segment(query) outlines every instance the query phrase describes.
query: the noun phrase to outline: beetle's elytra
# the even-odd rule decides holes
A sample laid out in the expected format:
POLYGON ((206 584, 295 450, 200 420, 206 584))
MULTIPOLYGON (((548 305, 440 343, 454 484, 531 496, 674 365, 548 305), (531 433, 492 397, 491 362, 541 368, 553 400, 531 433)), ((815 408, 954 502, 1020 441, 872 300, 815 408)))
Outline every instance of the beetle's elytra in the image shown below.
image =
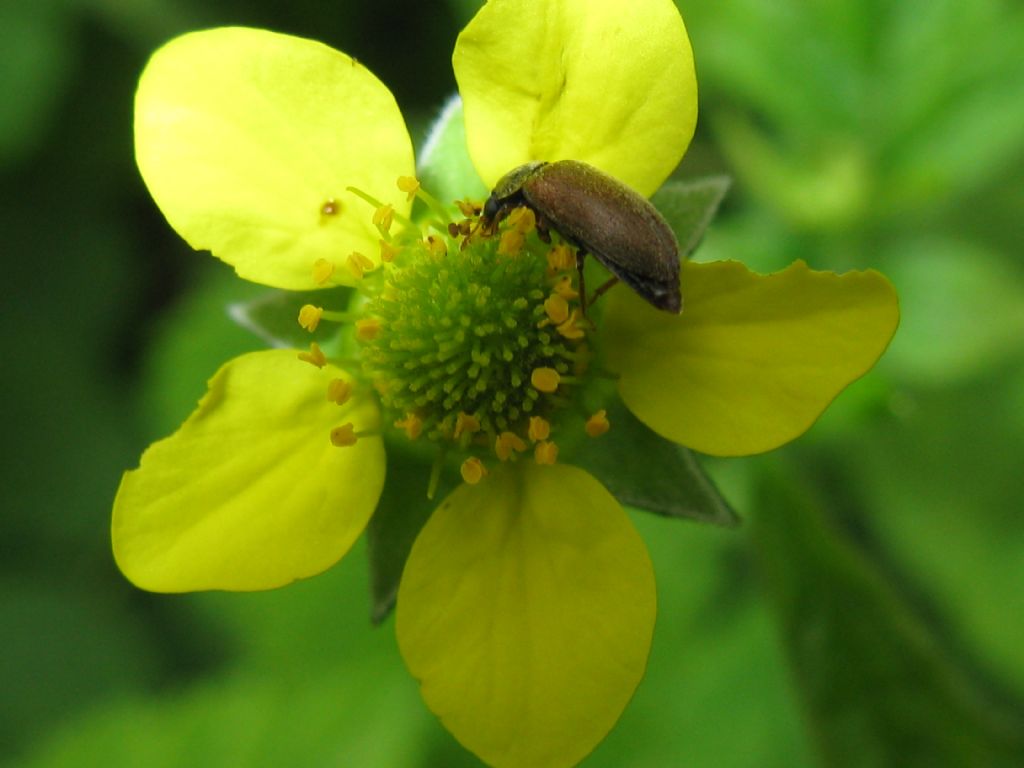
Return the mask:
POLYGON ((550 227, 579 249, 577 263, 580 270, 580 292, 585 303, 582 267, 583 255, 590 253, 615 276, 657 309, 678 314, 682 307, 679 279, 679 248, 671 228, 651 203, 629 187, 595 168, 579 161, 563 160, 555 162, 533 162, 515 168, 499 180, 484 206, 481 221, 485 230, 491 229, 513 209, 522 206, 530 207, 537 216, 538 229, 542 234, 550 227))

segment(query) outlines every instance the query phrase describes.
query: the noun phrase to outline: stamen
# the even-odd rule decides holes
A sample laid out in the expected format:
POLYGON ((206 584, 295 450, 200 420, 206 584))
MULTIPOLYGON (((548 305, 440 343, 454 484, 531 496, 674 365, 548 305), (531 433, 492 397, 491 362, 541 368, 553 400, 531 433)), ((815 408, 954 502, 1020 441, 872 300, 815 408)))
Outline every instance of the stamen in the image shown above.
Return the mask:
POLYGON ((319 368, 323 368, 327 362, 326 357, 317 343, 311 343, 309 352, 299 352, 298 359, 311 364, 319 368))
POLYGON ((564 297, 556 293, 554 293, 547 298, 544 303, 545 312, 549 320, 556 325, 560 325, 566 322, 569 318, 569 308, 568 303, 564 297))
POLYGON ((301 307, 298 317, 298 322, 300 326, 311 333, 315 331, 318 326, 323 314, 323 308, 315 306, 311 304, 306 304, 301 307))
POLYGON ((397 187, 402 191, 407 193, 407 202, 412 202, 420 188, 420 183, 416 178, 407 176, 400 176, 397 181, 397 187))
POLYGON ((383 236, 387 237, 394 220, 395 213, 393 207, 389 204, 385 204, 378 207, 375 211, 372 218, 372 223, 380 231, 383 236))
POLYGON ((335 403, 339 405, 343 405, 351 398, 353 390, 353 385, 349 382, 343 379, 335 378, 328 384, 327 393, 327 400, 335 403))
POLYGON ((556 330, 565 338, 572 340, 583 338, 585 334, 584 330, 576 324, 580 317, 580 313, 578 309, 573 309, 570 317, 560 324, 556 326, 556 330))
POLYGON ((413 413, 408 413, 404 419, 396 420, 393 425, 398 428, 404 429, 409 439, 414 440, 419 437, 422 432, 423 426, 422 418, 413 413))
POLYGON ((458 200, 454 203, 461 213, 468 218, 473 218, 477 216, 481 213, 482 207, 477 204, 467 200, 458 200))
POLYGON ((353 252, 346 258, 346 266, 356 279, 362 279, 366 271, 371 271, 375 266, 374 262, 368 257, 358 252, 353 252))
POLYGON ((463 479, 467 484, 474 485, 480 482, 480 480, 489 473, 479 458, 472 456, 464 461, 460 468, 460 472, 463 479))
POLYGON ((497 250, 498 255, 517 256, 521 252, 525 243, 525 235, 517 228, 512 227, 507 229, 502 233, 497 250))
POLYGON ((313 267, 312 274, 314 282, 318 285, 325 285, 334 273, 335 269, 335 264, 325 259, 321 258, 315 261, 313 267))
POLYGON ((564 275, 556 281, 553 287, 554 292, 566 299, 570 300, 578 298, 579 294, 574 288, 572 284, 572 278, 568 275, 564 275))
POLYGON ((588 436, 595 438, 600 436, 607 432, 610 428, 610 422, 608 421, 605 409, 601 409, 590 417, 585 424, 585 430, 588 436))
POLYGON ((560 243, 548 250, 547 257, 547 261, 552 272, 557 272, 566 271, 575 268, 576 261, 575 256, 571 248, 565 243, 560 243))
MULTIPOLYGON (((380 209, 386 207, 382 202, 372 195, 354 186, 349 186, 345 189, 355 195, 376 209, 380 209)), ((409 228, 413 228, 414 224, 406 217, 394 212, 392 208, 393 219, 399 222, 404 227, 409 228)), ((382 233, 387 237, 386 233, 382 233)))
POLYGON ((540 465, 552 465, 556 463, 558 452, 558 446, 553 442, 547 441, 543 441, 536 444, 534 455, 536 463, 540 465))
POLYGON ((430 235, 426 238, 425 243, 429 252, 437 256, 443 257, 447 255, 447 246, 444 240, 434 235, 430 235))
POLYGON ((505 431, 498 436, 495 443, 495 452, 500 461, 507 461, 512 455, 513 451, 522 452, 527 449, 527 445, 519 436, 512 432, 505 431))
POLYGON ((546 441, 550 434, 550 423, 542 417, 534 416, 529 419, 528 436, 532 442, 546 441))
POLYGON ((340 203, 334 198, 329 198, 321 205, 320 212, 323 217, 332 217, 337 215, 340 213, 341 207, 340 203))
POLYGON ((399 247, 392 245, 382 239, 379 240, 380 250, 380 259, 382 263, 393 263, 401 249, 399 247))
POLYGON ((531 208, 523 206, 515 209, 510 213, 507 219, 509 226, 523 233, 524 235, 536 229, 536 215, 531 208))
POLYGON ((380 320, 374 317, 369 317, 358 320, 355 324, 356 328, 356 338, 360 341, 371 341, 375 339, 379 336, 381 329, 380 320))
POLYGON ((348 447, 353 445, 357 442, 358 438, 355 433, 354 424, 350 422, 330 430, 330 440, 333 445, 337 447, 348 447))
POLYGON ((533 370, 531 374, 531 383, 534 388, 543 393, 553 393, 557 390, 561 377, 559 373, 554 369, 549 367, 540 367, 533 370))
POLYGON ((456 422, 453 434, 453 439, 458 439, 464 434, 474 434, 480 430, 480 423, 478 418, 472 415, 463 412, 459 412, 456 418, 456 422))

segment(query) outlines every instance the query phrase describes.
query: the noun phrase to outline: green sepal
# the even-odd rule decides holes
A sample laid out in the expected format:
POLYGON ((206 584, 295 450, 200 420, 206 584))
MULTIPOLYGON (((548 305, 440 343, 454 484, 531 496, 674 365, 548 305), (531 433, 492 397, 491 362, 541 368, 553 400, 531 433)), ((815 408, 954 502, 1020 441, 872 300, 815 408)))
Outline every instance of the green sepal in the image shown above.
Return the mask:
POLYGON ((652 196, 651 201, 668 222, 677 239, 681 259, 687 259, 698 246, 707 228, 714 217, 731 184, 728 176, 710 176, 689 181, 669 180, 652 196))
POLYGON ((453 490, 458 475, 448 471, 442 471, 433 500, 427 496, 432 467, 421 454, 399 448, 392 442, 387 444, 388 465, 384 488, 376 510, 366 529, 369 572, 371 608, 370 617, 373 624, 378 624, 385 620, 394 607, 403 570, 414 541, 439 502, 453 490))
POLYGON ((665 517, 685 518, 726 527, 736 527, 742 522, 703 470, 693 452, 658 435, 637 419, 620 401, 616 400, 606 408, 611 430, 607 436, 588 439, 578 445, 568 461, 591 472, 622 504, 665 517))
POLYGON ((461 98, 456 94, 445 105, 440 114, 427 133, 427 138, 418 155, 419 159, 417 171, 419 181, 424 189, 444 204, 449 204, 458 199, 471 199, 481 203, 488 196, 489 191, 480 178, 468 154, 461 98))
POLYGON ((302 305, 311 304, 333 310, 348 307, 352 288, 339 287, 320 291, 296 291, 272 290, 251 300, 230 304, 227 313, 237 324, 255 334, 270 346, 278 348, 307 348, 313 341, 323 346, 338 335, 339 327, 336 323, 322 322, 312 334, 300 326, 297 318, 302 305))

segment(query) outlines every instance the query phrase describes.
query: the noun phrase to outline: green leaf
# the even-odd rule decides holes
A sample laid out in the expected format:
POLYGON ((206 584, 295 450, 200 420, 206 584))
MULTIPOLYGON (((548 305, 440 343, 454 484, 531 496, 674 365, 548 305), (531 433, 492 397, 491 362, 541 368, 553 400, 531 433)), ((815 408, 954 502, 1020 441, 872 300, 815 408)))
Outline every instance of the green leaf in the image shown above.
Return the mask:
POLYGON ((886 356, 885 364, 906 380, 930 387, 961 381, 985 372, 1019 356, 1024 335, 1024 272, 1007 258, 974 245, 930 237, 899 242, 891 248, 886 271, 901 296, 901 326, 886 356))
POLYGON ((759 486, 759 513, 753 524, 753 539, 810 722, 826 765, 837 767, 899 766, 929 768, 948 766, 1015 766, 1024 764, 1024 712, 999 705, 966 673, 873 562, 827 519, 819 503, 776 466, 767 471, 759 486))
POLYGON ((0 61, 0 90, 5 96, 0 102, 0 167, 15 160, 39 146, 48 134, 49 124, 66 89, 66 81, 71 73, 74 48, 71 9, 56 0, 43 0, 33 3, 7 2, 0 4, 0 47, 5 52, 0 61))
POLYGON ((618 399, 606 409, 611 428, 608 435, 580 443, 569 461, 591 472, 623 504, 667 517, 686 518, 728 527, 736 527, 741 521, 700 466, 693 452, 656 434, 637 419, 618 399))
POLYGON ((468 154, 461 98, 456 95, 451 97, 428 132, 426 140, 419 153, 417 174, 423 188, 444 204, 448 204, 458 199, 471 199, 483 202, 490 192, 481 180, 468 154))
POLYGON ((338 335, 338 326, 330 322, 322 322, 312 334, 300 326, 297 320, 300 308, 306 304, 333 309, 348 306, 352 288, 341 287, 320 291, 294 291, 272 290, 254 299, 230 305, 228 309, 230 316, 239 325, 255 334, 273 348, 307 348, 314 341, 322 346, 338 335))
POLYGON ((321 766, 342 765, 402 768, 420 764, 429 726, 397 658, 383 660, 378 657, 356 657, 330 666, 306 665, 301 676, 282 675, 274 668, 245 666, 233 672, 164 696, 153 695, 115 698, 48 732, 17 764, 34 768, 63 768, 79 766, 170 768, 183 765, 270 768, 283 765, 321 766))
POLYGON ((687 259, 700 243, 705 231, 715 215, 731 184, 730 178, 723 176, 712 176, 690 181, 668 181, 652 196, 652 202, 664 216, 672 228, 677 238, 682 259, 687 259))
POLYGON ((406 561, 414 541, 440 500, 445 498, 454 487, 457 474, 443 471, 433 499, 427 497, 431 467, 419 456, 388 444, 388 465, 385 485, 377 508, 367 528, 367 544, 370 575, 371 621, 375 624, 382 622, 394 608, 399 584, 406 561))

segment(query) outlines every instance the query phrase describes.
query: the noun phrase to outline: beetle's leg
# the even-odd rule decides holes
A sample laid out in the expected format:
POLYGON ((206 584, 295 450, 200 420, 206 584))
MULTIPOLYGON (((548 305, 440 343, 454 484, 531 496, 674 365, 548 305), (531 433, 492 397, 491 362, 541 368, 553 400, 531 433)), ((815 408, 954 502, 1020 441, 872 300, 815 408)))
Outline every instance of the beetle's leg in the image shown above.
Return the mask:
POLYGON ((580 314, 587 318, 587 287, 584 283, 583 276, 583 261, 587 256, 587 252, 581 248, 577 248, 577 271, 580 275, 580 314))
POLYGON ((598 298, 619 282, 619 278, 615 276, 612 276, 598 288, 590 298, 589 304, 592 305, 596 302, 598 298))
POLYGON ((539 239, 546 244, 551 244, 551 238, 549 230, 549 224, 545 218, 535 212, 535 227, 539 239))

